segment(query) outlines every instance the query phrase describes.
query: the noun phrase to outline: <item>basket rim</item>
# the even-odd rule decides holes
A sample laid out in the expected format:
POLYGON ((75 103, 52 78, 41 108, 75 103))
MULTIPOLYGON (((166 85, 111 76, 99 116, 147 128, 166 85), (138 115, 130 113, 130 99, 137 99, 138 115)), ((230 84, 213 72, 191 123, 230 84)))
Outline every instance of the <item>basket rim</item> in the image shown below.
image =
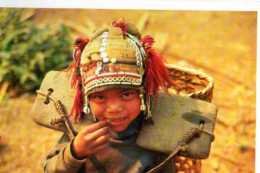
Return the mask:
POLYGON ((200 77, 205 78, 208 82, 207 86, 201 90, 200 90, 190 93, 183 94, 187 96, 199 95, 203 95, 207 93, 209 91, 213 89, 214 85, 214 80, 211 76, 199 69, 196 69, 192 67, 184 67, 179 65, 171 64, 167 64, 169 63, 165 64, 168 69, 176 69, 176 70, 185 72, 191 74, 195 75, 199 75, 200 77))

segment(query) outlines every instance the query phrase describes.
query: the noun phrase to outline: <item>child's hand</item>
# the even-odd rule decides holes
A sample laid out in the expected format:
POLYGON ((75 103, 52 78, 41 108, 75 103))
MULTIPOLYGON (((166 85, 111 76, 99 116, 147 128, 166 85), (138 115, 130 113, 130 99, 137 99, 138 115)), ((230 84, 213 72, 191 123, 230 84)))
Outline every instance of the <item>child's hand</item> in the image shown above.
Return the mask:
POLYGON ((110 134, 108 126, 108 123, 105 121, 101 121, 94 124, 92 124, 86 127, 79 132, 75 138, 73 143, 72 146, 75 153, 76 157, 81 158, 87 157, 93 154, 106 147, 110 138, 110 134))

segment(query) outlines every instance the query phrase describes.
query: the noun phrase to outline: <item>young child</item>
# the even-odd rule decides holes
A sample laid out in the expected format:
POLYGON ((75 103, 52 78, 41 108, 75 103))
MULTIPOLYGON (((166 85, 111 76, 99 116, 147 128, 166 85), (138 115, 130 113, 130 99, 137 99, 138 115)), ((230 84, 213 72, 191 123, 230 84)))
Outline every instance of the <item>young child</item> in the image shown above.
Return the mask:
MULTIPOLYGON (((167 69, 162 61, 161 57, 152 47, 153 41, 152 37, 148 36, 142 37, 135 27, 120 20, 112 23, 112 26, 104 28, 96 32, 90 39, 82 38, 76 40, 74 55, 74 62, 71 67, 72 71, 72 84, 76 92, 70 116, 71 120, 80 124, 84 119, 91 122, 80 130, 75 137, 71 141, 65 133, 59 143, 48 155, 44 163, 44 173, 145 173, 166 158, 166 155, 158 152, 147 150, 136 145, 135 141, 139 131, 144 121, 149 121, 151 114, 151 97, 156 97, 158 91, 169 87, 171 83, 167 69)), ((162 173, 175 173, 175 168, 173 162, 170 162, 159 171, 162 173)))

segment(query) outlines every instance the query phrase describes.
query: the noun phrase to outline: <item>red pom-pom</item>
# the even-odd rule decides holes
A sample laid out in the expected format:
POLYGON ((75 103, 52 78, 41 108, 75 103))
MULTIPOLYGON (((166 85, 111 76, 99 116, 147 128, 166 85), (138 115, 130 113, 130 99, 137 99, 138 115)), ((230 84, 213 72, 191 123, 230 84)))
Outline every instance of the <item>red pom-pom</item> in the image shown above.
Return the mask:
POLYGON ((117 27, 119 27, 124 35, 125 33, 126 35, 128 28, 128 27, 126 23, 123 19, 119 19, 117 20, 116 20, 112 22, 112 26, 117 27))
POLYGON ((145 49, 151 48, 154 42, 154 39, 149 35, 144 36, 141 40, 141 42, 145 49))
POLYGON ((83 50, 85 46, 89 41, 89 38, 85 37, 80 37, 76 38, 76 39, 74 43, 74 45, 75 47, 80 49, 83 50))

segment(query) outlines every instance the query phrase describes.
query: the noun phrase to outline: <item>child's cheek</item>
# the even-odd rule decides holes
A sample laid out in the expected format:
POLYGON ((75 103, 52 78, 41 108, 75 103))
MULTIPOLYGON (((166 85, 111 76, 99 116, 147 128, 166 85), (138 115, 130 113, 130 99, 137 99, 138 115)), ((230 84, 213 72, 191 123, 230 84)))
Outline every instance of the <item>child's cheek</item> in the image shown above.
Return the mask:
POLYGON ((104 120, 104 116, 103 116, 105 109, 105 108, 104 104, 102 104, 90 103, 90 107, 92 112, 92 115, 93 113, 96 117, 97 118, 100 120, 104 120))
POLYGON ((140 99, 136 99, 134 100, 130 103, 128 103, 127 108, 127 109, 129 113, 129 115, 133 116, 135 119, 135 116, 139 115, 141 111, 140 108, 141 103, 140 99))

